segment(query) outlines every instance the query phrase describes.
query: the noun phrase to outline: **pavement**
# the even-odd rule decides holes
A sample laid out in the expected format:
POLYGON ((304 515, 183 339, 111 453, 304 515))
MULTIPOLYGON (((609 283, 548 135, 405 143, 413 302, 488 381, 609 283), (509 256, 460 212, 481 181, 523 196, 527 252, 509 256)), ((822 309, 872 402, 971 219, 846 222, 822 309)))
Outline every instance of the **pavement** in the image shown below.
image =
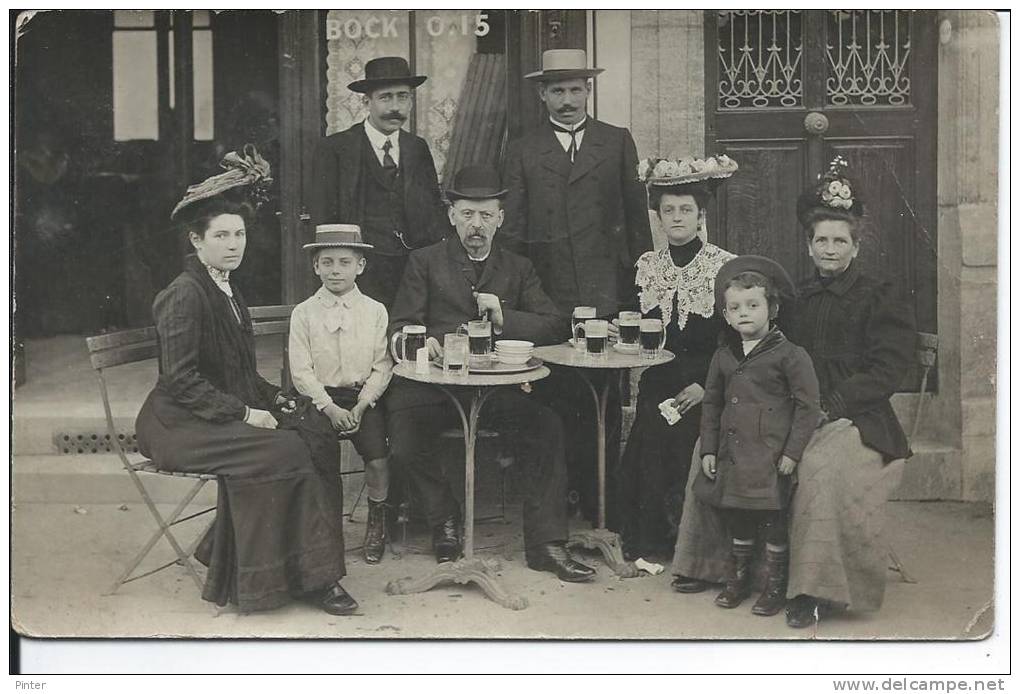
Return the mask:
MULTIPOLYGON (((906 583, 890 570, 884 607, 873 613, 836 613, 825 617, 816 629, 798 631, 787 628, 782 615, 764 619, 750 614, 751 600, 733 611, 713 606, 714 591, 685 596, 670 591, 668 569, 661 574, 621 580, 591 552, 583 558, 598 569, 597 579, 588 584, 565 584, 551 574, 531 571, 524 565, 518 508, 508 508, 507 522, 485 522, 476 526, 478 554, 502 562, 501 576, 509 591, 525 596, 530 605, 520 612, 506 609, 487 599, 475 585, 443 585, 423 594, 390 596, 384 586, 393 579, 426 573, 435 566, 432 556, 414 548, 427 546, 427 534, 413 531, 397 557, 389 550, 381 565, 367 566, 356 552, 365 528, 361 523, 347 523, 348 574, 343 583, 362 605, 356 615, 337 618, 298 602, 271 612, 244 615, 206 603, 185 570, 177 566, 124 586, 114 595, 103 594, 155 527, 142 503, 103 504, 17 503, 12 511, 12 618, 15 629, 24 635, 43 637, 274 637, 344 639, 478 638, 629 639, 977 639, 989 634, 993 626, 993 515, 988 505, 956 502, 891 502, 888 519, 888 542, 917 583, 906 583)), ((157 566, 174 556, 162 542, 145 565, 157 566)), ((204 526, 201 520, 183 527, 178 537, 184 542, 191 540, 204 526)), ((480 505, 479 516, 495 510, 489 501, 480 505)))

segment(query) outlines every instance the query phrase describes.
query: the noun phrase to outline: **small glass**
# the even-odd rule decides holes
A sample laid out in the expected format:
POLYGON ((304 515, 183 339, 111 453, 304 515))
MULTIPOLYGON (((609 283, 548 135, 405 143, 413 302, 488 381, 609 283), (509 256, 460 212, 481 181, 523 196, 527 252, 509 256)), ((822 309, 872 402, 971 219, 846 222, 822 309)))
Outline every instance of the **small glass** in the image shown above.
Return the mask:
POLYGON ((665 342, 665 334, 661 319, 642 319, 640 322, 640 350, 642 358, 649 359, 655 359, 659 357, 665 342))
POLYGON ((469 336, 461 334, 449 333, 444 335, 443 352, 443 366, 444 374, 450 377, 466 377, 468 373, 469 347, 469 336))
POLYGON ((585 351, 588 356, 595 358, 605 357, 608 349, 608 321, 597 319, 591 319, 584 322, 585 346, 585 351))
POLYGON ((584 342, 579 334, 584 332, 584 323, 588 320, 596 318, 596 308, 591 306, 578 306, 573 310, 572 319, 572 331, 573 343, 575 347, 580 350, 585 350, 584 342))
POLYGON ((641 314, 636 311, 621 311, 618 318, 619 334, 619 343, 624 346, 636 348, 639 342, 641 314))

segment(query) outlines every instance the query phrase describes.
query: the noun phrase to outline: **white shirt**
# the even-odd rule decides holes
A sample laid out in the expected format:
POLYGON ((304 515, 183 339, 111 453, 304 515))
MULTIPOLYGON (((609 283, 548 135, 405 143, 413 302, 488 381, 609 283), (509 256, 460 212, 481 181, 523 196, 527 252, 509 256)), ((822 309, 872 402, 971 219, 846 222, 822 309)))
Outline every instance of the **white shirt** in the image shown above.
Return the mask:
MULTIPOLYGON (((571 134, 553 130, 564 151, 569 151, 571 143, 571 134)), ((550 117, 551 123, 558 128, 562 128, 571 131, 573 131, 585 124, 587 116, 574 125, 567 125, 556 121, 550 117)), ((580 149, 586 130, 581 130, 573 135, 577 145, 576 152, 580 149)))
POLYGON ((389 153, 394 162, 399 166, 400 162, 399 137, 400 130, 399 129, 388 135, 381 132, 366 118, 364 122, 365 130, 374 151, 380 164, 383 165, 385 154, 383 147, 387 140, 392 144, 389 153))
POLYGON ((754 348, 760 343, 763 338, 753 340, 742 340, 743 350, 745 356, 749 355, 754 348))
POLYGON ((299 392, 310 397, 317 408, 321 410, 333 401, 324 387, 361 387, 359 400, 374 405, 391 381, 393 364, 387 349, 388 314, 384 305, 366 296, 356 287, 339 298, 323 287, 308 299, 296 306, 292 314, 289 338, 289 358, 293 382, 299 392))

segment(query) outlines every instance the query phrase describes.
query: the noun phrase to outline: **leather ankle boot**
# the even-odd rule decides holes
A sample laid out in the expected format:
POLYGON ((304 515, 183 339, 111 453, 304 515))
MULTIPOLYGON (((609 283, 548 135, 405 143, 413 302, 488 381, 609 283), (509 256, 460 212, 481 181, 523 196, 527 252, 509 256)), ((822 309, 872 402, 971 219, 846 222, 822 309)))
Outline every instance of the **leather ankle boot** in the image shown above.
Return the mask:
POLYGON ((716 597, 715 604, 724 608, 736 608, 749 596, 751 579, 750 574, 751 559, 753 554, 753 545, 733 543, 730 568, 723 591, 716 597))
POLYGON ((788 569, 788 551, 785 549, 781 551, 775 551, 766 549, 766 558, 767 580, 764 590, 752 608, 752 614, 763 616, 772 616, 779 613, 786 604, 786 596, 788 569))
POLYGON ((387 518, 389 506, 385 501, 379 502, 368 499, 368 517, 363 549, 364 558, 367 564, 379 564, 384 553, 387 530, 387 518))

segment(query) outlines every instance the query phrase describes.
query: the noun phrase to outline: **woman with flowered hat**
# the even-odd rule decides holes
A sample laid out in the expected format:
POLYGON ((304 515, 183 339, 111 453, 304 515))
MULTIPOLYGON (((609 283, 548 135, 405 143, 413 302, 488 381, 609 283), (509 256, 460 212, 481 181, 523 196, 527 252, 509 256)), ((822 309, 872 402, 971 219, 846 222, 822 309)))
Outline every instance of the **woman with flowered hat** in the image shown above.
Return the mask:
POLYGON ((274 608, 299 597, 311 600, 330 614, 348 614, 358 606, 338 583, 345 573, 338 472, 337 439, 327 419, 304 398, 289 398, 257 373, 253 327, 246 303, 230 277, 245 255, 247 225, 264 186, 271 181, 269 165, 250 144, 241 153, 231 152, 221 162, 225 172, 190 187, 171 215, 195 251, 186 258, 184 271, 154 299, 153 309, 159 348, 159 378, 136 419, 139 449, 163 470, 214 474, 219 477, 216 520, 196 551, 196 558, 209 567, 202 597, 219 605, 236 604, 241 613, 274 608))
MULTIPOLYGON (((916 340, 913 311, 891 282, 879 279, 860 266, 859 254, 864 206, 857 184, 849 177, 847 162, 838 156, 819 180, 798 199, 797 212, 816 271, 798 286, 798 298, 778 321, 789 339, 809 352, 819 382, 823 420, 805 450, 797 469, 798 485, 790 509, 790 558, 786 616, 787 624, 798 629, 816 624, 820 612, 833 606, 862 611, 879 609, 884 597, 887 547, 881 537, 886 502, 901 480, 904 460, 912 454, 889 400, 911 367, 916 340)), ((726 557, 711 547, 725 532, 717 516, 704 505, 685 506, 672 572, 688 577, 692 586, 699 579, 720 583, 725 573, 726 557)))
POLYGON ((734 255, 705 240, 706 208, 718 186, 737 170, 737 163, 724 155, 705 159, 687 158, 676 160, 652 158, 639 162, 638 176, 648 187, 650 208, 657 213, 668 243, 661 250, 645 252, 636 263, 636 281, 642 316, 661 319, 667 335, 665 347, 678 356, 673 362, 645 370, 640 381, 636 418, 615 476, 616 499, 611 508, 611 524, 621 535, 627 556, 668 556, 672 546, 694 445, 697 439, 705 379, 723 322, 715 308, 714 281, 719 268, 734 255), (680 414, 679 422, 668 424, 659 406, 668 401, 680 414))

